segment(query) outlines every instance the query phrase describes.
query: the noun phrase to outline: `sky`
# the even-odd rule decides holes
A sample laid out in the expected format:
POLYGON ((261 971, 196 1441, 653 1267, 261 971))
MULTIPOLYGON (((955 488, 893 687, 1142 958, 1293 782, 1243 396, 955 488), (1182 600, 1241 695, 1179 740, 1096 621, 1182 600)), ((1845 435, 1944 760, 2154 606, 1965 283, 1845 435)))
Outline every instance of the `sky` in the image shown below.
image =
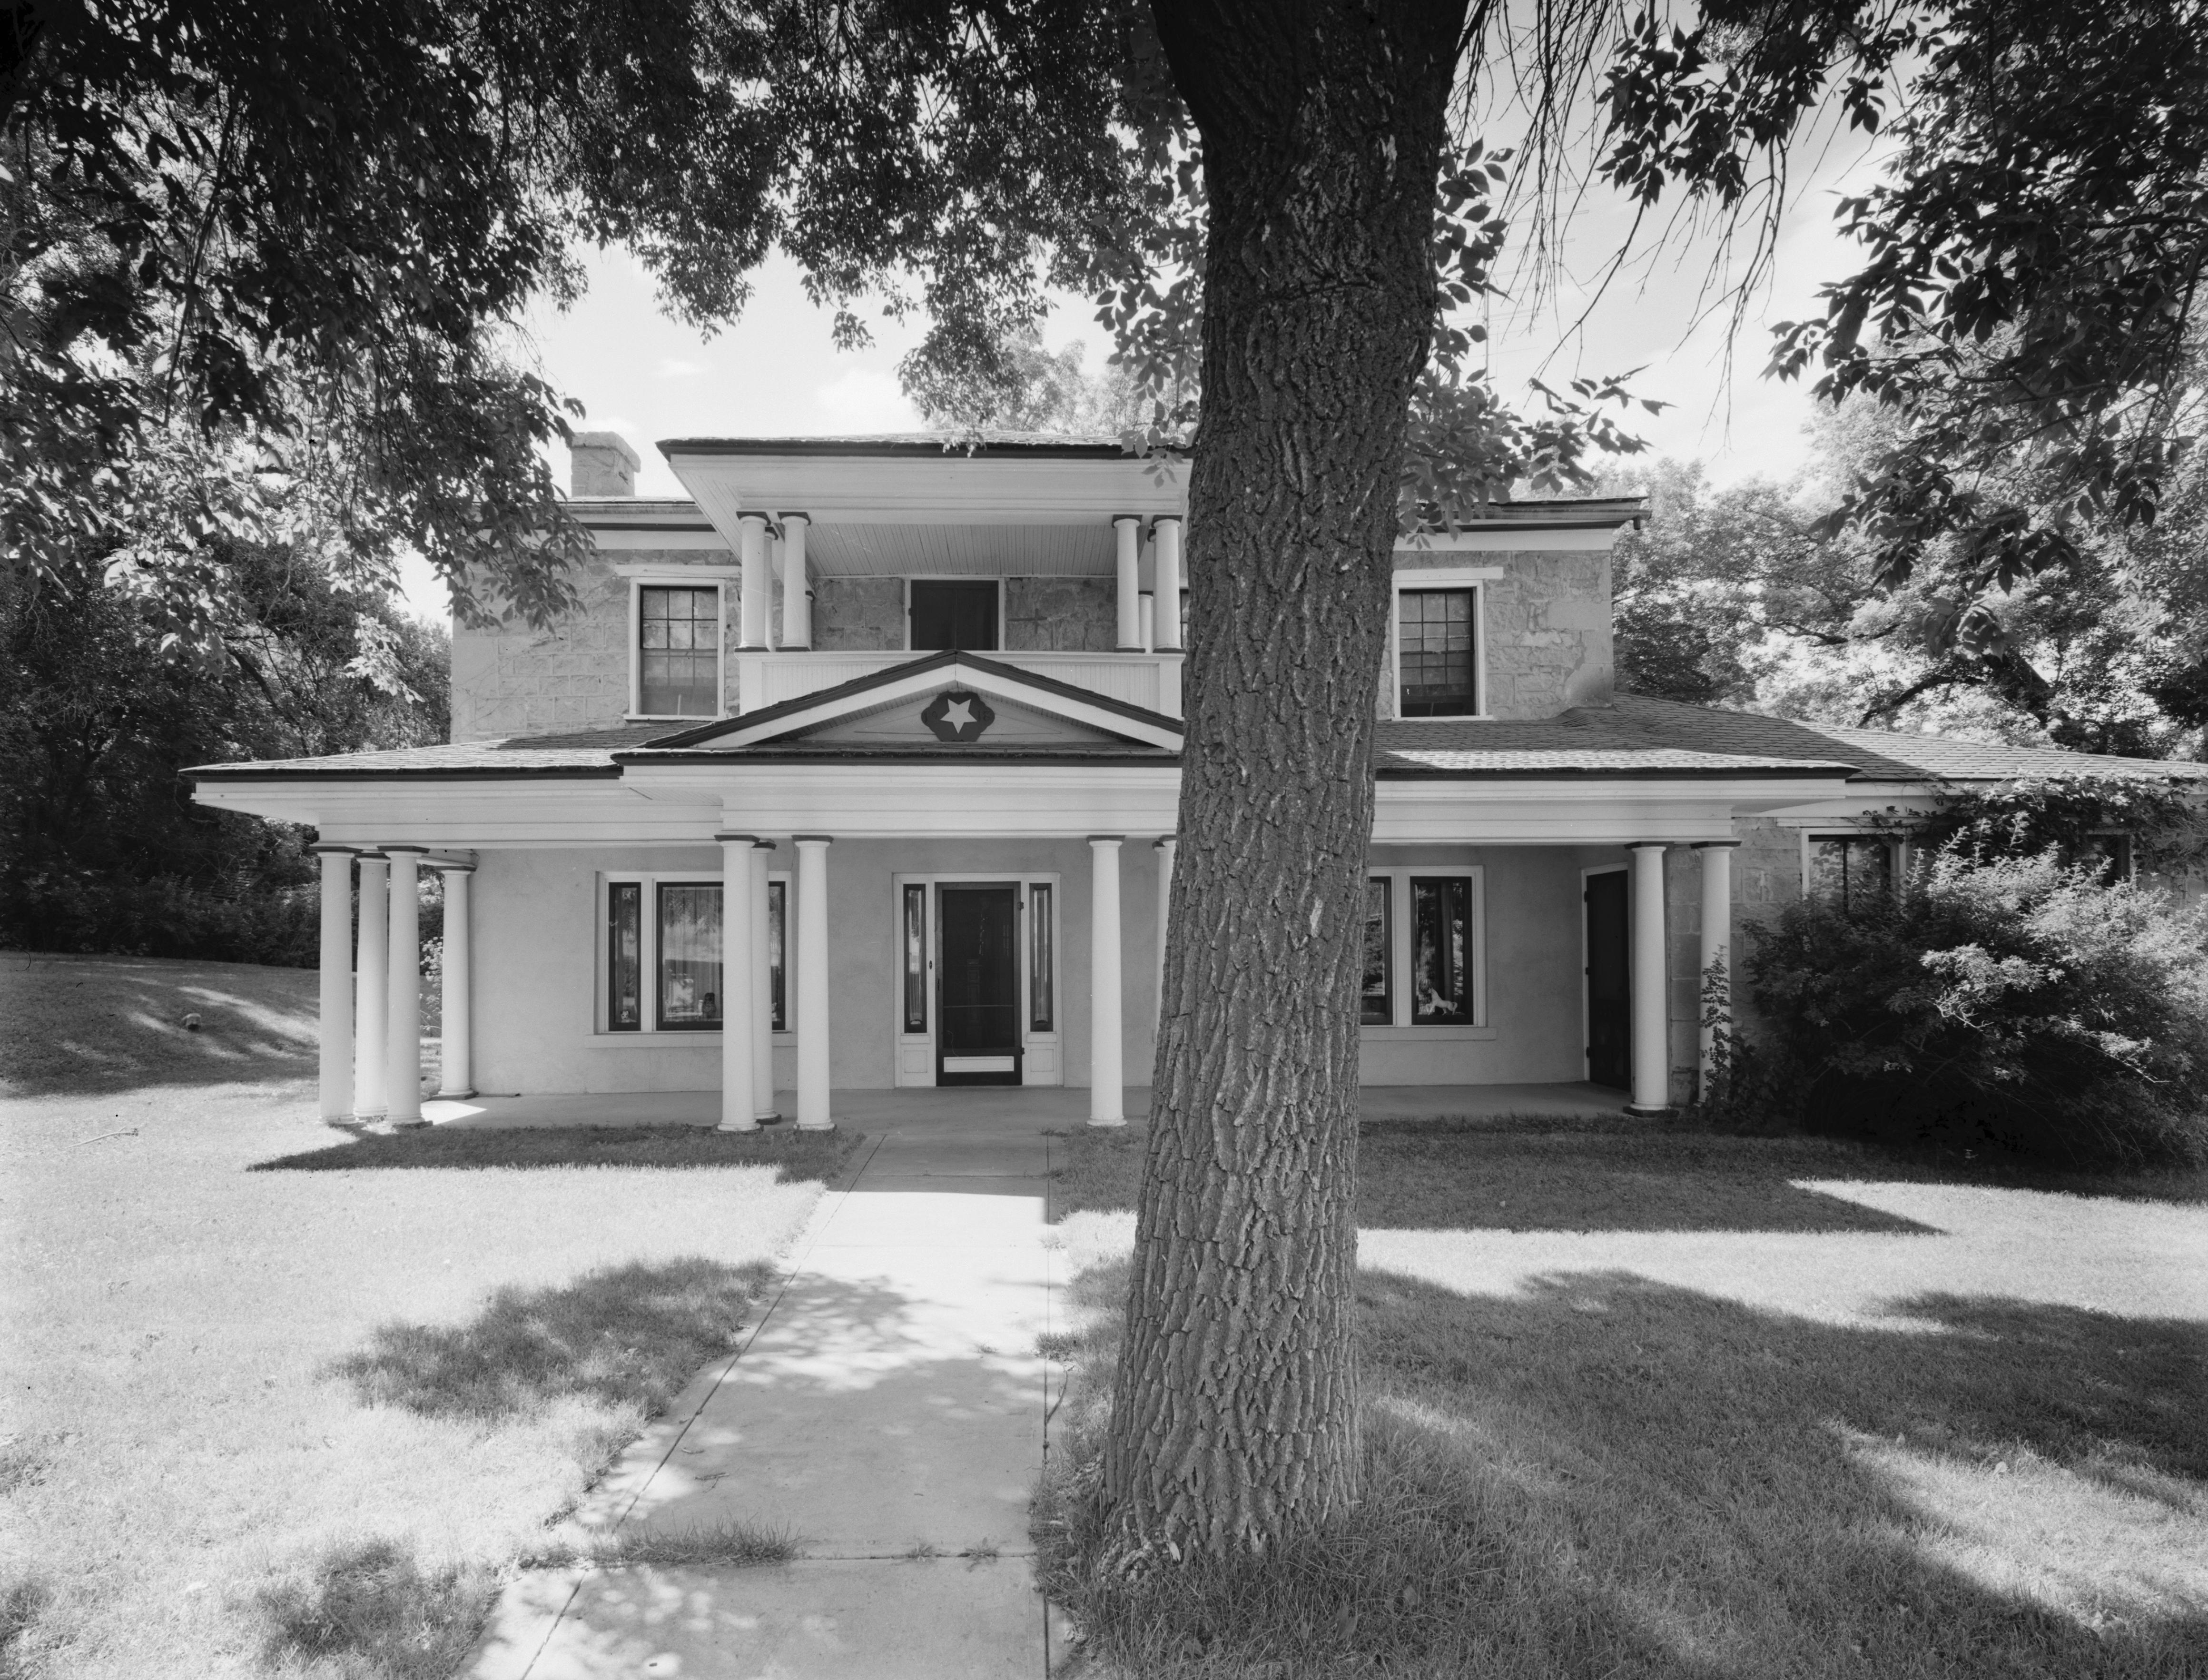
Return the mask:
MULTIPOLYGON (((1861 143, 1819 151, 1794 188, 1767 282, 1754 292, 1728 368, 1726 316, 1703 308, 1713 247, 1709 237, 1641 241, 1643 250, 1589 308, 1590 288, 1631 221, 1628 206, 1593 194, 1573 222, 1553 294, 1539 306, 1516 299, 1491 309, 1490 342, 1498 387, 1506 397, 1524 394, 1524 381, 1639 372, 1631 388, 1671 405, 1658 417, 1635 411, 1632 424, 1656 455, 1701 459, 1719 484, 1759 475, 1785 479, 1806 465, 1810 401, 1803 387, 1761 379, 1771 322, 1817 314, 1816 287, 1854 266, 1831 215, 1836 193, 1861 189, 1873 164, 1861 143)), ((709 338, 661 310, 649 273, 633 257, 617 250, 589 254, 587 292, 568 310, 540 309, 525 325, 522 345, 555 386, 585 405, 579 429, 621 432, 644 459, 637 489, 645 496, 684 494, 654 446, 659 440, 701 435, 838 435, 920 429, 921 422, 897 386, 897 363, 922 333, 922 323, 878 321, 870 349, 839 352, 831 341, 830 315, 806 299, 795 266, 777 256, 759 273, 753 299, 738 323, 709 338)), ((1064 297, 1043 327, 1052 349, 1081 339, 1089 367, 1101 369, 1111 346, 1081 299, 1064 297)), ((444 591, 423 561, 402 567, 403 591, 416 611, 444 616, 444 591)))

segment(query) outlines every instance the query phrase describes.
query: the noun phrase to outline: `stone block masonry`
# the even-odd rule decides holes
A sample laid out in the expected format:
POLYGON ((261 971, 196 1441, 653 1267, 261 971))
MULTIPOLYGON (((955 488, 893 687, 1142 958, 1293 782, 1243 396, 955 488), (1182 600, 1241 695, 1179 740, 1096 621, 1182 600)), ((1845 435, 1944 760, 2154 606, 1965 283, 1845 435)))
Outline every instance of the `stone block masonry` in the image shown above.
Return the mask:
POLYGON ((1111 651, 1117 647, 1115 584, 1113 579, 1079 577, 1015 577, 1005 579, 1004 645, 1008 651, 1111 651))
POLYGON ((823 651, 896 651, 906 646, 904 580, 898 577, 820 577, 813 583, 813 645, 823 651))
POLYGON ((1504 575, 1485 584, 1482 632, 1485 645, 1486 711, 1499 719, 1545 718, 1575 706, 1605 704, 1612 698, 1614 683, 1611 558, 1606 551, 1402 552, 1396 560, 1408 583, 1421 570, 1499 567, 1504 575))

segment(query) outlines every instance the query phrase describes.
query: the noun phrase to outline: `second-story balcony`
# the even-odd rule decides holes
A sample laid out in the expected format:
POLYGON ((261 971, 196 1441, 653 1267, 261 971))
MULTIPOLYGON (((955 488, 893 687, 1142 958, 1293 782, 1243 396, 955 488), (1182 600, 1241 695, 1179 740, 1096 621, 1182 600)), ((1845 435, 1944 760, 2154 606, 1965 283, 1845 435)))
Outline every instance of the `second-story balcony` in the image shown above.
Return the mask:
MULTIPOLYGON (((986 658, 1113 699, 1178 718, 1182 714, 1181 672, 1184 655, 1178 651, 990 651, 986 658)), ((928 656, 911 650, 823 651, 801 650, 735 650, 730 656, 737 669, 739 711, 748 712, 793 700, 928 656)))

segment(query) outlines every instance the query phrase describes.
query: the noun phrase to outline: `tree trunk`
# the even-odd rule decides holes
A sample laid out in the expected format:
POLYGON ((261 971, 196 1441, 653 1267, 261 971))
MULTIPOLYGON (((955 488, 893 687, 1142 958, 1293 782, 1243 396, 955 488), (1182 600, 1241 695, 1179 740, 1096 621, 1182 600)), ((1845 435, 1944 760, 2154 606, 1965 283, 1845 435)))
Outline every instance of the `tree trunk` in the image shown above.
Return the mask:
POLYGON ((1357 1491, 1356 1377, 1352 1341, 1358 1061, 1357 985, 1372 799, 1371 748, 1409 397, 1425 359, 1436 298, 1430 251, 1434 195, 1463 3, 1213 2, 1158 9, 1157 25, 1178 84, 1202 132, 1210 211, 1204 291, 1203 413, 1191 488, 1188 548, 1191 599, 1187 730, 1161 1023, 1133 1281, 1104 1468, 1104 1497, 1130 1539, 1189 1552, 1258 1551, 1341 1515, 1357 1491))

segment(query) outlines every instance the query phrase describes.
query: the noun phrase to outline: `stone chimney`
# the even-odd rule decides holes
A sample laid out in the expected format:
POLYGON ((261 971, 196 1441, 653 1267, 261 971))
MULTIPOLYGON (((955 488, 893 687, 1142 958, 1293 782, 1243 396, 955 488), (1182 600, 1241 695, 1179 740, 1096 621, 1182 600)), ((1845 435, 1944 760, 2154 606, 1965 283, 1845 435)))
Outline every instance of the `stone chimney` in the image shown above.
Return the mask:
POLYGON ((623 437, 611 431, 573 434, 570 442, 571 465, 571 495, 577 498, 627 497, 635 495, 635 477, 640 463, 638 454, 623 437))

